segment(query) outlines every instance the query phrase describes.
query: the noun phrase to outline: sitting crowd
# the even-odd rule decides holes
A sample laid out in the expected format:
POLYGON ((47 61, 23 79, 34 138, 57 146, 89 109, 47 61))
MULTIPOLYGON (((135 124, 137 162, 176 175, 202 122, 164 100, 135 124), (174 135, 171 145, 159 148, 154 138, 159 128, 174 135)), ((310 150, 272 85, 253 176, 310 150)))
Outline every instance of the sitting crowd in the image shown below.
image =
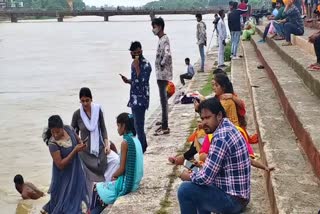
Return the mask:
POLYGON ((180 205, 181 213, 185 214, 192 213, 208 213, 212 212, 221 213, 238 213, 242 211, 249 202, 250 188, 250 165, 264 170, 268 172, 274 169, 256 160, 251 144, 257 143, 257 135, 250 136, 246 130, 246 112, 244 103, 233 90, 233 86, 225 72, 219 68, 213 71, 212 87, 214 94, 206 99, 199 102, 195 101, 194 105, 195 111, 199 113, 202 121, 188 139, 191 144, 189 149, 183 155, 172 156, 168 158, 169 162, 176 165, 183 165, 187 166, 188 161, 192 163, 192 167, 182 173, 180 177, 184 181, 181 185, 178 191, 178 197, 180 205), (192 168, 198 168, 194 171, 192 168))
POLYGON ((266 26, 264 34, 262 40, 259 42, 265 42, 267 34, 271 34, 271 37, 277 40, 284 40, 286 41, 281 45, 286 46, 292 46, 291 39, 291 34, 300 36, 304 34, 304 21, 301 13, 302 9, 298 6, 296 6, 299 0, 287 0, 284 2, 281 0, 277 0, 275 8, 273 13, 267 18, 272 22, 266 26))

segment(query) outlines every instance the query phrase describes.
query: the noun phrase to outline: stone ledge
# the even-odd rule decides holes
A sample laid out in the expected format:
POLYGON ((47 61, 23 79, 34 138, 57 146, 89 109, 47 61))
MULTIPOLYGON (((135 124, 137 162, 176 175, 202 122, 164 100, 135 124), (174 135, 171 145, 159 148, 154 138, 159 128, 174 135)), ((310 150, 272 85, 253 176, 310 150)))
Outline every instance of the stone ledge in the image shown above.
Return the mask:
MULTIPOLYGON (((293 132, 288 122, 285 118, 276 93, 271 81, 268 77, 266 71, 262 69, 256 69, 260 63, 252 45, 248 42, 244 42, 243 46, 245 50, 245 56, 247 67, 247 71, 248 83, 251 87, 251 95, 253 99, 255 111, 255 120, 260 138, 260 142, 263 142, 263 149, 261 157, 271 165, 275 166, 276 170, 270 174, 265 174, 266 178, 266 182, 272 213, 315 213, 319 210, 320 193, 319 182, 313 173, 309 164, 304 158, 303 151, 299 150, 299 145, 293 132)), ((269 48, 263 46, 264 56, 270 57, 274 52, 269 48)), ((279 61, 272 61, 274 66, 278 65, 279 61)), ((253 38, 255 42, 259 39, 256 35, 253 38)), ((285 72, 284 67, 280 71, 285 72)))

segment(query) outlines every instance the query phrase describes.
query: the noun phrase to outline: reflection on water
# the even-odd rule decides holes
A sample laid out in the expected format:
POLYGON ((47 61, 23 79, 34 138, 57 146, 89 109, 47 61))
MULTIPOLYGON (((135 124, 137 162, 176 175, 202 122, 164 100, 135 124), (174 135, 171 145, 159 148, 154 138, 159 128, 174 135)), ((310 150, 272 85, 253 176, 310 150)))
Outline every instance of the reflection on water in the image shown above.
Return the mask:
MULTIPOLYGON (((48 196, 37 201, 20 201, 20 197, 14 189, 13 178, 16 174, 22 174, 26 181, 30 181, 37 186, 48 188, 50 182, 52 160, 46 146, 42 141, 41 134, 49 116, 53 114, 61 115, 65 123, 69 125, 73 113, 79 106, 78 92, 81 87, 86 86, 92 89, 94 100, 103 106, 109 138, 117 143, 121 140, 116 131, 115 117, 120 113, 131 110, 126 107, 129 93, 129 86, 123 84, 118 74, 129 76, 131 59, 128 49, 131 41, 138 40, 142 42, 145 57, 154 65, 155 54, 158 38, 152 35, 150 21, 148 16, 120 16, 110 18, 110 22, 103 22, 103 17, 80 17, 65 19, 63 23, 59 23, 55 20, 21 21, 17 24, 7 23, 0 23, 0 115, 0 141, 1 145, 0 156, 0 201, 1 213, 31 213, 39 209, 48 200, 48 196)), ((193 15, 185 15, 183 16, 163 16, 166 21, 166 30, 171 42, 174 66, 174 79, 178 82, 178 76, 185 71, 184 58, 189 57, 193 63, 199 58, 195 35, 196 22, 193 15)), ((158 92, 154 70, 150 78, 151 96, 149 115, 159 104, 158 92)), ((205 16, 209 32, 212 32, 213 28, 209 16, 205 16)), ((209 33, 208 38, 212 37, 209 33)))

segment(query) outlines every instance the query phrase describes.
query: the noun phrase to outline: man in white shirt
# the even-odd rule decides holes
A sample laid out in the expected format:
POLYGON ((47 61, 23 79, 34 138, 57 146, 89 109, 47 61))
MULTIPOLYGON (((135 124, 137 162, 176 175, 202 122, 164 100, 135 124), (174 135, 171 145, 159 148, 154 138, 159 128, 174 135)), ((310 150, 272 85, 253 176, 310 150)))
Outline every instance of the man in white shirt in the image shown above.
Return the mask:
POLYGON ((225 67, 224 62, 224 55, 226 42, 225 41, 227 38, 227 34, 226 27, 224 21, 225 14, 224 10, 220 10, 219 13, 220 19, 217 26, 219 42, 218 59, 218 68, 222 68, 225 67))

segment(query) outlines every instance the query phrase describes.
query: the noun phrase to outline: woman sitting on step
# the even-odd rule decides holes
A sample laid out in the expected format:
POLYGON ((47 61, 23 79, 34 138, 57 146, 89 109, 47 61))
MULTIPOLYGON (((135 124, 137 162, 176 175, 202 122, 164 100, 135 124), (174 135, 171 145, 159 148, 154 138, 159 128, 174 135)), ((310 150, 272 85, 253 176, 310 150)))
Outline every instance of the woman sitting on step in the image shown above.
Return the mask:
POLYGON ((136 136, 136 132, 134 128, 134 124, 133 115, 126 113, 121 113, 117 118, 118 132, 120 136, 123 136, 123 141, 121 144, 120 167, 117 170, 112 176, 112 182, 101 182, 96 184, 94 188, 93 197, 93 201, 91 207, 91 214, 98 214, 102 212, 105 207, 109 204, 113 204, 117 199, 119 197, 135 191, 138 189, 141 180, 143 176, 143 154, 141 144, 136 136))

